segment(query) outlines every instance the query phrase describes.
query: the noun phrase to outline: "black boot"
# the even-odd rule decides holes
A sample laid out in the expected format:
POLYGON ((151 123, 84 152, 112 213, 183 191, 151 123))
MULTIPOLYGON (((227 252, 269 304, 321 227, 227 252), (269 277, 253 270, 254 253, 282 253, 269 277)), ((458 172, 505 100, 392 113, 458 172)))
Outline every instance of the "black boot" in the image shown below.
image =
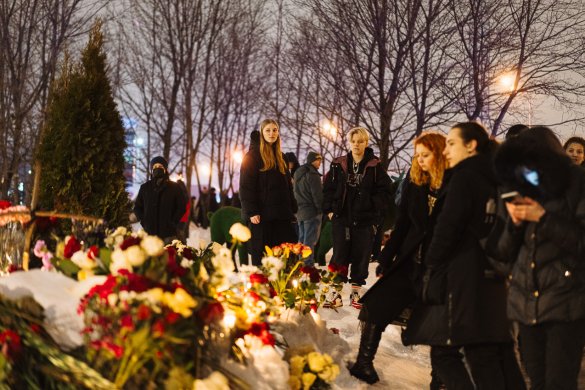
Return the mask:
POLYGON ((355 363, 349 370, 353 376, 369 384, 373 384, 379 381, 378 375, 373 366, 373 362, 381 337, 384 327, 372 323, 364 322, 362 328, 358 355, 355 363))

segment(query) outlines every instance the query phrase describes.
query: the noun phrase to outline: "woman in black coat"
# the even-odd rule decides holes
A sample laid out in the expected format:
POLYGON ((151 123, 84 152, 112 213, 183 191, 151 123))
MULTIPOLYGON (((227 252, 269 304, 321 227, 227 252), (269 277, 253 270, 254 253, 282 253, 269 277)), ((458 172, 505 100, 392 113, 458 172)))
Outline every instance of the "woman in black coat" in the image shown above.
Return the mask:
POLYGON ((250 149, 243 159, 240 174, 240 185, 239 190, 242 207, 242 219, 247 222, 251 230, 252 236, 248 247, 254 265, 260 265, 265 245, 271 247, 286 242, 296 242, 297 240, 292 224, 297 207, 293 192, 292 181, 283 155, 280 146, 279 127, 277 122, 271 119, 266 119, 261 122, 258 142, 251 141, 250 149))
POLYGON ((536 127, 503 144, 495 159, 496 172, 503 184, 503 190, 516 197, 508 197, 505 214, 506 224, 498 240, 489 240, 498 243, 496 255, 498 259, 513 263, 508 300, 508 316, 519 323, 520 350, 533 390, 552 389, 576 390, 585 342, 585 171, 566 156, 559 141, 550 129, 543 127, 536 127))
POLYGON ((357 360, 350 370, 352 375, 370 384, 379 381, 378 376, 373 366, 373 361, 382 333, 388 325, 397 319, 403 310, 415 301, 415 287, 413 283, 419 269, 420 258, 425 250, 432 230, 431 213, 447 164, 442 152, 445 146, 445 137, 437 133, 425 133, 414 141, 415 151, 409 177, 403 193, 395 228, 380 255, 380 264, 383 276, 367 292, 360 301, 362 308, 358 317, 362 322, 362 332, 357 360))
POLYGON ((415 305, 403 336, 404 345, 423 344, 431 346, 431 362, 433 369, 449 390, 464 389, 481 389, 524 389, 525 385, 513 353, 513 340, 506 312, 506 290, 505 279, 496 275, 485 254, 482 243, 495 222, 497 183, 492 169, 491 152, 496 146, 482 126, 474 122, 456 124, 448 134, 444 153, 451 169, 447 171, 434 209, 438 212, 431 241, 424 258, 425 274, 423 281, 422 303, 415 305), (462 347, 473 378, 473 383, 461 359, 460 351, 462 347))

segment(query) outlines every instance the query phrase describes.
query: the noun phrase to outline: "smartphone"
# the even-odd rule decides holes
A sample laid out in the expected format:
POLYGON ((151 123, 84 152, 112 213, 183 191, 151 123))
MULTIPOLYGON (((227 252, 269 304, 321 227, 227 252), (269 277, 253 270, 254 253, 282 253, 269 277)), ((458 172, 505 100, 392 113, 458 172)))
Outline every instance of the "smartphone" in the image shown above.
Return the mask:
POLYGON ((538 172, 535 170, 530 169, 526 167, 522 167, 522 174, 525 180, 533 186, 538 187, 540 181, 538 172))
POLYGON ((512 192, 507 192, 502 194, 501 197, 505 202, 512 202, 519 199, 522 196, 516 191, 510 191, 512 192))

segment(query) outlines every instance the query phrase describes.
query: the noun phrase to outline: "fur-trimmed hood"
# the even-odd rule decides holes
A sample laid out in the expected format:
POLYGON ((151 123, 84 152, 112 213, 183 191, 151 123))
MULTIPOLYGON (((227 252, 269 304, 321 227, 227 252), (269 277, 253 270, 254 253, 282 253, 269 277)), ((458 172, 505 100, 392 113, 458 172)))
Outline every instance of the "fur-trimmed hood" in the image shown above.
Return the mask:
MULTIPOLYGON (((545 128, 535 128, 527 131, 516 137, 509 139, 502 144, 496 153, 494 160, 496 174, 505 191, 517 191, 522 195, 541 200, 551 199, 562 195, 569 185, 571 161, 564 151, 555 136, 538 130, 545 128), (536 172, 538 179, 538 185, 531 184, 525 175, 530 171, 536 172)), ((536 174, 532 176, 533 183, 536 174)))

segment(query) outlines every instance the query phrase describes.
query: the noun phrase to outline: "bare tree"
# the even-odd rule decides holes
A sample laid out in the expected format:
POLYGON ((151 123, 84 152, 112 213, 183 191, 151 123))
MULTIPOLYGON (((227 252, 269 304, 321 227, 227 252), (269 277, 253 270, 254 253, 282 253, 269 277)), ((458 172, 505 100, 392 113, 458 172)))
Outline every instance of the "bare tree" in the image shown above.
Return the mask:
POLYGON ((23 0, 17 1, 1 0, 0 5, 0 196, 5 199, 10 191, 14 200, 19 201, 17 192, 21 182, 25 183, 24 190, 30 200, 32 183, 33 153, 38 142, 40 130, 44 119, 44 109, 47 99, 49 86, 56 70, 58 61, 66 45, 72 44, 79 35, 86 32, 92 19, 105 5, 105 1, 23 0))

